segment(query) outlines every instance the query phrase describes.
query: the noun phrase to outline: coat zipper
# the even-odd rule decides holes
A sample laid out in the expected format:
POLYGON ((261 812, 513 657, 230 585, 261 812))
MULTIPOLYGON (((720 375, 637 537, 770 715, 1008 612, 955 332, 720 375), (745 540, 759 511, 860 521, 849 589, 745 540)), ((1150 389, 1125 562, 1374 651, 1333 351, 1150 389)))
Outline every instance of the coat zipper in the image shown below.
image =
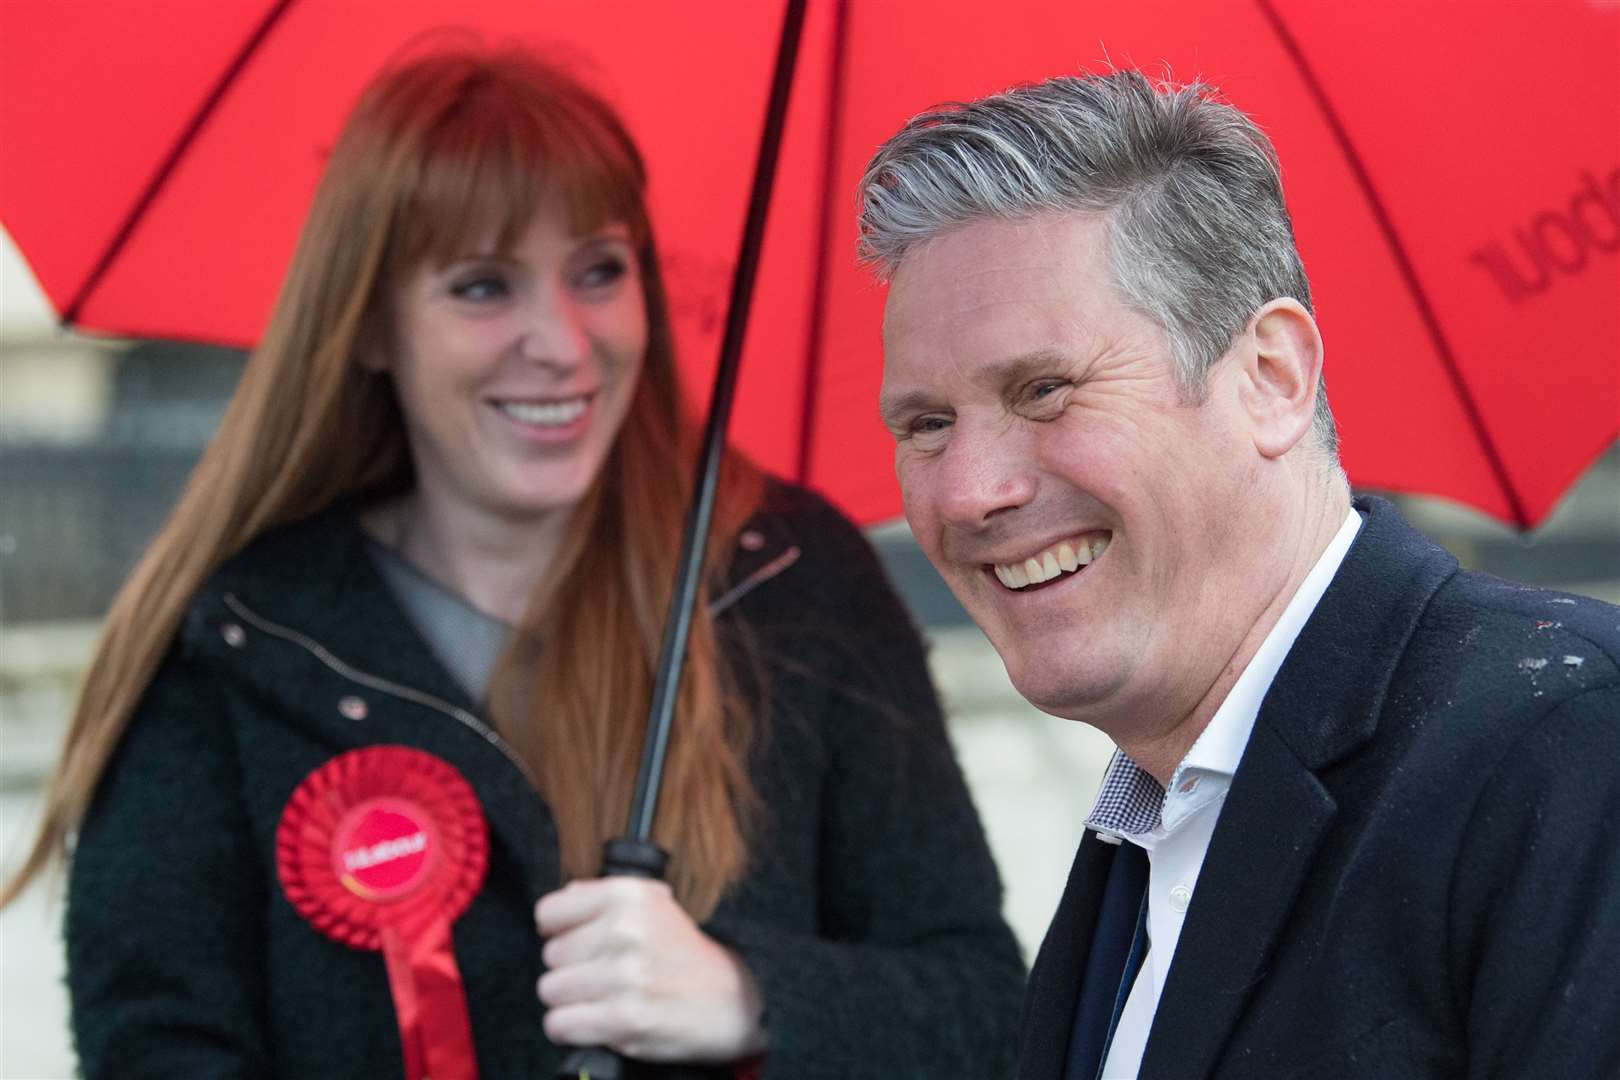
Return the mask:
POLYGON ((438 711, 456 720, 474 732, 499 751, 538 789, 538 780, 528 767, 499 734, 467 710, 419 690, 360 670, 340 659, 315 640, 297 631, 269 621, 251 610, 232 593, 227 592, 223 598, 225 604, 238 616, 262 632, 300 646, 340 676, 382 693, 438 711))
MULTIPOLYGON (((538 789, 538 781, 530 769, 497 732, 467 710, 423 691, 368 673, 342 660, 312 638, 296 630, 271 622, 250 609, 232 593, 226 592, 222 600, 235 614, 260 631, 302 647, 328 668, 343 677, 366 687, 442 713, 454 719, 478 735, 501 753, 538 789)), ((710 615, 717 615, 765 582, 778 575, 797 562, 802 552, 794 545, 710 603, 710 615)))
POLYGON ((794 544, 711 602, 708 609, 711 617, 719 614, 767 581, 777 576, 796 563, 801 555, 801 549, 794 544))

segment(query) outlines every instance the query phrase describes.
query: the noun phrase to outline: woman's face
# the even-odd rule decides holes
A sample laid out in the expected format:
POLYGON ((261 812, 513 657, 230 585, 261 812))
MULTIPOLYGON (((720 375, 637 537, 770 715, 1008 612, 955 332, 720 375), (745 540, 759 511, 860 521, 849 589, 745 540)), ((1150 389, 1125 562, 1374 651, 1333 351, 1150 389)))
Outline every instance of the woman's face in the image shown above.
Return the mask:
POLYGON ((377 360, 393 377, 404 416, 423 506, 430 514, 464 514, 524 525, 575 506, 594 481, 628 412, 646 349, 648 333, 640 266, 628 227, 617 222, 580 236, 558 214, 542 211, 509 253, 497 253, 492 239, 441 267, 425 264, 403 280, 395 297, 395 352, 377 360))

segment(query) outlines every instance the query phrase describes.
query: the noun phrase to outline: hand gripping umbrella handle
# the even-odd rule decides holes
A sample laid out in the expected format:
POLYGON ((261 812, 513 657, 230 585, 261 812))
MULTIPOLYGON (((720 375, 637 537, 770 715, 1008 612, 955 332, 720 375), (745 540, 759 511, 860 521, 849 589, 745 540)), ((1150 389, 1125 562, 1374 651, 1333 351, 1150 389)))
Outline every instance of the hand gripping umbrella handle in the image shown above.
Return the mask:
MULTIPOLYGON (((621 876, 658 880, 663 878, 668 859, 668 854, 652 842, 629 837, 622 837, 606 841, 603 848, 602 877, 621 876)), ((583 1047, 570 1050, 555 1075, 555 1080, 627 1080, 629 1074, 626 1061, 611 1050, 601 1047, 583 1047)))

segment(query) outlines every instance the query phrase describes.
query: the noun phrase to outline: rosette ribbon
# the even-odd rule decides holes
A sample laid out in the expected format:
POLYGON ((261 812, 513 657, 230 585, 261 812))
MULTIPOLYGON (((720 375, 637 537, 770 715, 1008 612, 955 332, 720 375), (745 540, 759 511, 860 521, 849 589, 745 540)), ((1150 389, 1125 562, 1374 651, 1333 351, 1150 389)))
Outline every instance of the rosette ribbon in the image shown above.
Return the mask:
POLYGON ((377 745, 343 753, 316 769, 295 790, 282 813, 276 841, 278 875, 286 895, 300 915, 322 934, 352 948, 382 952, 402 1041, 406 1080, 476 1080, 477 1068, 464 989, 452 949, 450 928, 480 888, 488 862, 487 824, 472 788, 455 768, 434 755, 405 746, 377 745))

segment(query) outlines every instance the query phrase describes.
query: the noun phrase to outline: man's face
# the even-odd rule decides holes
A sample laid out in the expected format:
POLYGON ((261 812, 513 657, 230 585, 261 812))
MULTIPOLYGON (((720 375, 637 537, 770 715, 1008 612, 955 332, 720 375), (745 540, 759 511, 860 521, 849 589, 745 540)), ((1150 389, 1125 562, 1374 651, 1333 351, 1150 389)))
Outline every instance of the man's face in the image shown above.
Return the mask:
POLYGON ((907 255, 892 279, 885 316, 884 420, 897 440, 896 465, 907 517, 922 548, 999 651, 1018 691, 1043 710, 1096 724, 1113 735, 1166 730, 1183 720, 1219 678, 1263 605, 1251 586, 1264 542, 1245 515, 1259 461, 1240 400, 1238 366, 1224 359, 1211 374, 1207 402, 1189 405, 1178 393, 1164 333, 1120 301, 1107 269, 1105 225, 1097 216, 1065 214, 1018 222, 982 221, 946 234, 907 255))

